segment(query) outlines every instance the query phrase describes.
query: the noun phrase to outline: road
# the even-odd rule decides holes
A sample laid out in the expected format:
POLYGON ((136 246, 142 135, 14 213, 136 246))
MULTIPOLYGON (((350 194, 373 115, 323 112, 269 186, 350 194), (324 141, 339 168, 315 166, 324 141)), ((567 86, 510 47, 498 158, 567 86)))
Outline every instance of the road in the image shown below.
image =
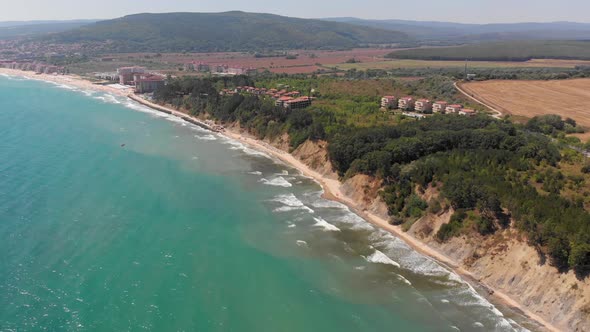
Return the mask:
POLYGON ((497 109, 474 97, 468 93, 460 87, 459 86, 457 82, 454 82, 454 87, 461 93, 470 99, 486 107, 492 111, 496 113, 491 115, 491 116, 497 119, 501 119, 503 115, 503 113, 498 110, 497 109))

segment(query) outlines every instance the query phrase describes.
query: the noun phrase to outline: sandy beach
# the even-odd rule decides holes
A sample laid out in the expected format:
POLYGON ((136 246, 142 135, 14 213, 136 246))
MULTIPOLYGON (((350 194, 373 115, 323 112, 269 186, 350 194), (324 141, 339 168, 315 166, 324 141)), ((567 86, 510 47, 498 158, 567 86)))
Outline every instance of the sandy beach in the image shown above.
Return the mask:
MULTIPOLYGON (((304 175, 311 178, 321 185, 324 191, 324 197, 344 204, 368 222, 389 232, 403 240, 415 250, 434 259, 460 275, 463 279, 472 284, 478 284, 494 292, 490 295, 493 299, 517 310, 544 326, 548 331, 561 331, 539 316, 528 310, 512 298, 480 282, 475 276, 448 257, 402 231, 400 227, 390 225, 387 220, 369 212, 361 210, 356 202, 345 195, 341 189, 341 183, 337 180, 326 178, 306 165, 288 152, 278 149, 266 143, 242 133, 235 131, 227 130, 221 134, 246 144, 277 159, 298 170, 304 175)), ((121 96, 130 96, 132 93, 131 89, 122 89, 115 86, 103 85, 97 85, 76 75, 51 75, 0 68, 0 74, 23 77, 67 85, 79 88, 109 93, 121 96)), ((136 96, 132 95, 132 99, 137 101, 146 106, 177 116, 186 120, 190 119, 204 125, 202 121, 179 111, 151 103, 136 96)))
POLYGON ((114 94, 120 96, 126 96, 132 92, 131 88, 126 89, 118 85, 105 85, 95 84, 77 75, 66 75, 44 74, 37 74, 34 72, 3 68, 0 68, 0 74, 11 76, 25 77, 25 78, 66 85, 82 89, 97 91, 114 94))

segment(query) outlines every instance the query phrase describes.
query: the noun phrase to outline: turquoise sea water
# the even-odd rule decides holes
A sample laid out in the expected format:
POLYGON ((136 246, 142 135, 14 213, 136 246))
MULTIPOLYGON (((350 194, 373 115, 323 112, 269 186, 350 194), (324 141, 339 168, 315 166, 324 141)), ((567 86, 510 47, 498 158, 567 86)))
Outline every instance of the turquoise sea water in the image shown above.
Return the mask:
POLYGON ((432 331, 504 331, 532 329, 519 315, 489 303, 447 269, 414 251, 393 236, 372 227, 342 205, 322 199, 320 186, 288 167, 238 143, 118 97, 41 82, 0 76, 0 295, 0 331, 432 331))

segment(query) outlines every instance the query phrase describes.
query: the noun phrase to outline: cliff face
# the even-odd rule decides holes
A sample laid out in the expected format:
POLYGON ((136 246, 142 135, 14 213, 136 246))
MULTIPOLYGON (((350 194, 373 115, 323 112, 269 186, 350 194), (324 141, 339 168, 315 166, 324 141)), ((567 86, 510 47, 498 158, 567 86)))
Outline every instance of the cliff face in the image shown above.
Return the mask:
MULTIPOLYGON (((493 235, 484 237, 476 233, 453 238, 444 243, 439 243, 435 236, 441 225, 448 223, 453 213, 452 209, 437 214, 429 214, 416 221, 408 231, 410 235, 450 258, 459 266, 470 272, 484 285, 504 293, 520 304, 563 330, 572 331, 590 331, 590 277, 579 281, 573 272, 561 273, 542 260, 534 248, 528 245, 516 230, 510 228, 497 232, 493 235)), ((341 188, 343 193, 356 202, 361 210, 366 210, 381 216, 387 217, 387 208, 378 193, 382 185, 380 181, 365 175, 357 175, 342 183, 341 188)), ((327 155, 326 142, 314 142, 308 141, 291 153, 314 170, 329 178, 336 179, 337 175, 333 171, 327 155)), ((427 201, 438 196, 438 192, 432 188, 428 188, 422 197, 427 201)))

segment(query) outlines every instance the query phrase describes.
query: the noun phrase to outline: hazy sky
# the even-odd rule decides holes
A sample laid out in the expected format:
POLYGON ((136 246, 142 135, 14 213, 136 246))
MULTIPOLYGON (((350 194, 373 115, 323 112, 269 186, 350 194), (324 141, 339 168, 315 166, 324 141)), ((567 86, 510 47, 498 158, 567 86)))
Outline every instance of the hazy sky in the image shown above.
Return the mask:
POLYGON ((402 19, 492 23, 501 22, 528 22, 567 21, 590 22, 590 0, 355 0, 298 0, 292 1, 272 0, 130 0, 2 0, 0 7, 0 21, 23 20, 70 19, 93 18, 113 18, 140 12, 171 12, 180 11, 203 12, 215 12, 233 10, 240 10, 252 12, 265 12, 297 17, 314 18, 351 16, 365 18, 385 19, 390 18, 402 19))

